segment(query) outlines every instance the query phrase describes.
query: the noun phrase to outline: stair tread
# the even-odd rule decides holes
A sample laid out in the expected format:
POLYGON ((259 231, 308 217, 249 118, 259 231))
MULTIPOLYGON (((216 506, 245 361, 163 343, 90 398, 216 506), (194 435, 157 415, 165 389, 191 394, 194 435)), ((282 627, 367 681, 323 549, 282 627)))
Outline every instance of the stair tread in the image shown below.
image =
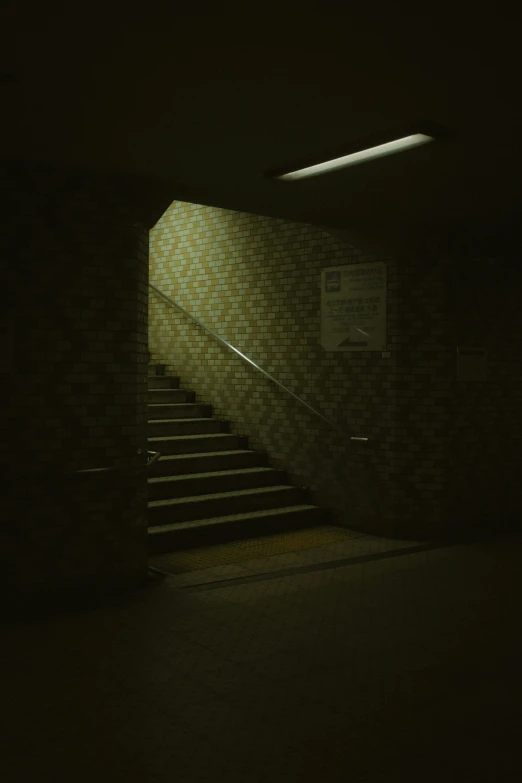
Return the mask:
POLYGON ((227 455, 244 455, 253 453, 260 454, 263 452, 256 452, 251 450, 239 449, 237 450, 202 452, 196 452, 184 454, 162 455, 161 460, 163 462, 170 460, 170 461, 202 458, 227 455))
MULTIPOLYGON (((148 406, 151 407, 163 407, 161 408, 168 407, 174 408, 185 407, 200 407, 204 406, 206 407, 210 407, 210 404, 204 403, 184 402, 186 403, 149 403, 148 406)), ((180 391, 179 389, 174 391, 180 391)))
POLYGON ((245 489, 240 489, 216 493, 198 495, 179 498, 173 498, 151 501, 147 504, 149 508, 153 508, 179 505, 183 504, 231 498, 231 497, 244 496, 259 494, 265 494, 283 490, 297 490, 296 486, 286 485, 276 485, 265 487, 260 487, 245 489))
POLYGON ((266 467, 253 467, 249 468, 245 468, 233 469, 186 474, 148 478, 148 483, 152 484, 182 481, 189 479, 209 478, 222 476, 239 475, 266 473, 281 472, 274 468, 266 467))
POLYGON ((276 508, 245 512, 231 515, 173 523, 165 525, 150 526, 148 529, 149 534, 157 534, 163 532, 194 528, 195 527, 203 527, 225 523, 231 521, 260 518, 266 516, 273 516, 284 513, 294 513, 316 509, 320 511, 319 507, 309 504, 296 504, 291 506, 284 506, 276 508))
MULTIPOLYGON (((154 442, 178 440, 183 440, 206 439, 210 438, 217 439, 225 439, 236 438, 240 436, 229 433, 201 433, 201 434, 166 436, 156 436, 147 438, 149 442, 154 442)), ((205 419, 203 420, 207 421, 210 419, 205 419)))
POLYGON ((219 421, 221 420, 211 417, 185 417, 181 418, 157 419, 149 419, 148 423, 160 424, 161 423, 165 424, 167 423, 192 422, 199 422, 206 421, 204 422, 213 421, 219 421))

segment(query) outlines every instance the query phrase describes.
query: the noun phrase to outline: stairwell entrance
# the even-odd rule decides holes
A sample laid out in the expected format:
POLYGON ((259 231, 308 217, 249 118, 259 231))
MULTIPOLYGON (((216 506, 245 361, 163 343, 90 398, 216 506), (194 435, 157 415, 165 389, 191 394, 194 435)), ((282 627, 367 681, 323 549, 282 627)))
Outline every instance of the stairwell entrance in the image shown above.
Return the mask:
POLYGON ((213 418, 211 405, 196 400, 195 392, 180 387, 180 378, 165 376, 165 366, 150 363, 148 377, 148 444, 151 451, 160 452, 160 458, 150 467, 148 513, 148 548, 151 555, 203 547, 237 540, 323 525, 330 521, 326 511, 310 503, 306 490, 290 485, 285 472, 271 467, 266 453, 249 449, 247 438, 231 433, 229 422, 213 418))

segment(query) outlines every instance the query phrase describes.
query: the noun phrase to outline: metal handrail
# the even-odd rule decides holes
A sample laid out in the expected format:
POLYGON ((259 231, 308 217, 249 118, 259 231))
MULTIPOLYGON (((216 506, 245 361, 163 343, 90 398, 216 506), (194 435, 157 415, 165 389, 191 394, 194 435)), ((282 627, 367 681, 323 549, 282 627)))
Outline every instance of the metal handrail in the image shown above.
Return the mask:
MULTIPOLYGON (((106 473, 115 471, 115 466, 106 466, 108 467, 103 467, 82 469, 78 469, 70 471, 71 474, 79 475, 80 474, 106 473)), ((145 467, 148 468, 161 458, 161 452, 157 451, 147 451, 148 458, 145 467)), ((144 453, 140 451, 139 450, 138 454, 144 453)))
POLYGON ((146 465, 147 469, 149 467, 157 461, 161 456, 161 452, 148 451, 147 453, 150 457, 147 462, 146 465))
POLYGON ((68 472, 75 475, 85 474, 114 472, 116 468, 107 466, 109 467, 103 467, 83 469, 76 469, 68 472))
MULTIPOLYGON (((341 429, 308 403, 285 386, 229 342, 220 336, 177 303, 157 288, 152 283, 148 283, 150 288, 170 305, 176 308, 219 342, 238 355, 241 359, 249 364, 288 394, 289 394, 302 405, 337 431, 341 429)), ((356 441, 368 441, 368 437, 360 437, 350 436, 350 439, 356 441)))

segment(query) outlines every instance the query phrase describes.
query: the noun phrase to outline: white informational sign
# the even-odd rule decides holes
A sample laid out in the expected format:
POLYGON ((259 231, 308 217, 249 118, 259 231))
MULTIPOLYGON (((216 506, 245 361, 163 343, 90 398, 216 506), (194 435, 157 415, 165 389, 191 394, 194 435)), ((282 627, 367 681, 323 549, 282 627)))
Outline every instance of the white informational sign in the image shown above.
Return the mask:
POLYGON ((332 267, 321 270, 321 344, 324 349, 330 351, 382 351, 386 349, 386 266, 382 261, 368 264, 357 264, 332 267))

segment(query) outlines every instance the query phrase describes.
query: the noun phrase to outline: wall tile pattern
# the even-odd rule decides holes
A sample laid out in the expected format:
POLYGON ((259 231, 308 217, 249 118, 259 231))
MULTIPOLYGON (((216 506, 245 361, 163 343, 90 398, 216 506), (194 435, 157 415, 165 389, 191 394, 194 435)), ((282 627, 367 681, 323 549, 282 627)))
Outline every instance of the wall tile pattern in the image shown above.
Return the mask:
POLYGON ((216 415, 230 420, 234 431, 249 436, 251 447, 268 451, 275 466, 288 469, 294 482, 311 487, 317 502, 333 509, 339 524, 389 535, 429 535, 439 527, 444 504, 449 358, 447 301, 444 275, 437 267, 424 268, 420 260, 364 256, 361 252, 313 226, 175 201, 150 233, 150 278, 152 283, 334 422, 339 430, 329 428, 288 395, 151 292, 149 305, 150 347, 155 360, 167 363, 167 371, 181 377, 182 385, 194 389, 201 400, 212 402, 216 415), (324 266, 386 260, 388 273, 388 341, 391 359, 376 352, 325 352, 320 345, 320 272, 324 266), (368 444, 349 441, 349 434, 371 437, 368 444))
POLYGON ((12 365, 7 369, 9 424, 8 430, 10 491, 3 504, 2 549, 7 562, 3 571, 12 585, 25 588, 52 588, 60 585, 133 580, 146 572, 146 473, 137 449, 146 449, 147 391, 148 236, 125 189, 109 178, 89 176, 42 167, 9 167, 1 178, 8 191, 11 208, 0 237, 9 294, 5 320, 13 334, 12 365), (73 471, 107 466, 115 469, 111 474, 77 475, 73 471))
POLYGON ((473 253, 464 255, 458 244, 447 251, 449 306, 453 325, 452 366, 456 366, 456 349, 458 345, 487 351, 487 368, 482 380, 464 380, 458 377, 455 369, 451 410, 452 432, 448 451, 449 479, 447 499, 449 507, 447 514, 478 521, 483 517, 502 523, 503 517, 518 520, 522 506, 522 483, 520 479, 520 454, 522 450, 522 312, 520 305, 522 278, 518 254, 514 255, 509 250, 491 251, 486 257, 473 253))

